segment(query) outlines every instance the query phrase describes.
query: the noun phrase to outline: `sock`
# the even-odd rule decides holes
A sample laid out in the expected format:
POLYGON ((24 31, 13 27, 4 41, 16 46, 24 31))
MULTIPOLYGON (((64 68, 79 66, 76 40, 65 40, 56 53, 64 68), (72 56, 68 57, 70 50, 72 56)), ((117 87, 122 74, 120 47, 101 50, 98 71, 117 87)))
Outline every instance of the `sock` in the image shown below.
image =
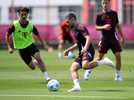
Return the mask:
POLYGON ((75 87, 79 87, 80 89, 79 80, 80 79, 76 79, 72 82, 74 82, 75 87))
POLYGON ((90 70, 86 70, 86 73, 91 73, 91 70, 93 69, 88 69, 90 70))
POLYGON ((36 62, 36 66, 38 63, 36 59, 34 61, 36 62))
POLYGON ((120 70, 116 70, 116 77, 119 77, 120 75, 120 70))
POLYGON ((98 66, 101 65, 107 64, 106 63, 106 61, 102 60, 98 60, 100 61, 96 61, 98 62, 98 66))
POLYGON ((45 77, 45 79, 49 78, 46 70, 44 73, 43 71, 43 73, 45 77))
POLYGON ((62 56, 62 52, 59 52, 58 55, 59 58, 63 57, 62 56))

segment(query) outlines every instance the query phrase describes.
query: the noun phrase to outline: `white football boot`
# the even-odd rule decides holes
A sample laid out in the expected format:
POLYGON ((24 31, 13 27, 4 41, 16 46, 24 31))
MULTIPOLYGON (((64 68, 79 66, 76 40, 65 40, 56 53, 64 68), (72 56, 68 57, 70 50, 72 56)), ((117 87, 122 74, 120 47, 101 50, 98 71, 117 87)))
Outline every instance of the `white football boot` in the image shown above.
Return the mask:
POLYGON ((90 76, 91 70, 86 70, 85 74, 84 75, 84 79, 87 80, 88 80, 89 76, 90 76))
POLYGON ((75 86, 71 89, 67 91, 70 92, 81 92, 82 91, 81 87, 75 87, 75 86))
POLYGON ((106 65, 110 66, 114 68, 115 68, 115 64, 108 58, 106 57, 105 56, 104 61, 106 61, 106 65))
POLYGON ((123 81, 123 80, 120 76, 116 76, 118 77, 115 77, 115 81, 123 81))
POLYGON ((47 83, 52 79, 50 78, 45 79, 47 80, 47 83))

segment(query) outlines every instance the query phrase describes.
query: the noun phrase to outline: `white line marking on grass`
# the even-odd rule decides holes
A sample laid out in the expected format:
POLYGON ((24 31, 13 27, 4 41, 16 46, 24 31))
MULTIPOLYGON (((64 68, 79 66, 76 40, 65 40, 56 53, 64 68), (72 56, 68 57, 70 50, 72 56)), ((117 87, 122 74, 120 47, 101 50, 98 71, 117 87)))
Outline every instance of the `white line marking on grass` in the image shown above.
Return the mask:
POLYGON ((0 94, 0 96, 6 96, 19 97, 76 97, 80 98, 78 97, 85 98, 122 98, 122 99, 127 97, 117 97, 103 96, 78 96, 64 95, 19 95, 5 94, 0 94))

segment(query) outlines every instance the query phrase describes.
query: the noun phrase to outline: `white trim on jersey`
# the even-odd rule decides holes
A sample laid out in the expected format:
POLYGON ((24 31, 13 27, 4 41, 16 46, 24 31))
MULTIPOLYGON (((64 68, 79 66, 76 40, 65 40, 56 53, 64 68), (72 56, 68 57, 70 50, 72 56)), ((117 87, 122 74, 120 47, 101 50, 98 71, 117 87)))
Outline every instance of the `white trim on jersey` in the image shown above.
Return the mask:
POLYGON ((116 33, 116 27, 115 29, 115 33, 114 31, 115 38, 119 41, 119 40, 116 33))

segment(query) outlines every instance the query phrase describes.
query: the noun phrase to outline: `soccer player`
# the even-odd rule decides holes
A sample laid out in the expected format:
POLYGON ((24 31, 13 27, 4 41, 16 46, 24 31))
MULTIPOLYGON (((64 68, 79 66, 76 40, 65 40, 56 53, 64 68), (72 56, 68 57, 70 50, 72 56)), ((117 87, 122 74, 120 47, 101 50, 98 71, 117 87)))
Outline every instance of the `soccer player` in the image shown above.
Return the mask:
MULTIPOLYGON (((72 32, 68 25, 67 25, 66 21, 62 21, 64 22, 61 22, 61 27, 59 31, 59 37, 58 35, 59 44, 58 49, 59 51, 58 56, 61 60, 62 56, 62 52, 63 46, 66 40, 70 43, 70 47, 71 46, 75 43, 73 43, 72 33, 70 32, 72 32)), ((69 53, 69 55, 65 57, 67 58, 74 58, 74 54, 73 50, 69 53)))
POLYGON ((29 8, 20 6, 21 7, 18 7, 17 11, 19 14, 20 20, 14 21, 13 20, 13 25, 12 25, 9 27, 5 36, 6 41, 9 53, 13 54, 13 49, 10 45, 10 41, 9 37, 13 32, 12 38, 13 36, 13 40, 14 48, 19 50, 18 51, 18 52, 21 57, 26 64, 33 70, 35 70, 36 66, 36 65, 40 68, 44 75, 46 80, 49 81, 50 79, 47 73, 46 67, 40 56, 39 50, 37 46, 34 43, 35 40, 34 39, 32 33, 33 32, 43 44, 44 46, 44 48, 47 52, 48 48, 45 42, 41 36, 40 36, 38 31, 34 25, 29 21, 27 19, 28 14, 29 10, 29 8), (35 59, 36 60, 32 61, 32 57, 31 57, 32 55, 35 59))
MULTIPOLYGON (((103 10, 99 12, 96 16, 96 23, 95 27, 97 31, 101 31, 102 36, 101 39, 100 44, 99 42, 98 56, 93 60, 96 61, 101 60, 105 54, 106 54, 109 49, 110 48, 111 48, 114 55, 115 55, 116 63, 116 72, 115 81, 122 81, 124 80, 120 77, 121 63, 121 53, 122 49, 120 45, 119 41, 116 34, 116 27, 121 37, 121 43, 122 43, 124 47, 125 45, 125 41, 122 30, 121 29, 118 19, 117 12, 110 9, 109 8, 110 4, 110 0, 102 0, 102 4, 103 10)), ((91 72, 91 70, 87 70, 84 75, 85 80, 88 80, 89 76, 91 72)))
POLYGON ((77 71, 82 68, 85 69, 85 70, 94 68, 100 65, 104 65, 102 64, 108 65, 112 67, 115 67, 114 63, 106 57, 106 58, 103 59, 105 60, 96 61, 92 61, 94 57, 94 49, 92 45, 89 33, 87 29, 83 24, 77 23, 76 17, 73 13, 69 13, 65 18, 65 19, 67 23, 70 28, 74 29, 74 36, 76 43, 72 46, 68 48, 68 49, 64 51, 64 55, 67 56, 69 52, 69 51, 73 50, 77 48, 79 49, 79 54, 78 56, 72 64, 70 68, 70 71, 72 79, 74 83, 74 88, 73 88, 69 90, 68 91, 68 92, 77 91, 82 91, 82 90, 79 83, 79 78, 78 73, 77 71))

